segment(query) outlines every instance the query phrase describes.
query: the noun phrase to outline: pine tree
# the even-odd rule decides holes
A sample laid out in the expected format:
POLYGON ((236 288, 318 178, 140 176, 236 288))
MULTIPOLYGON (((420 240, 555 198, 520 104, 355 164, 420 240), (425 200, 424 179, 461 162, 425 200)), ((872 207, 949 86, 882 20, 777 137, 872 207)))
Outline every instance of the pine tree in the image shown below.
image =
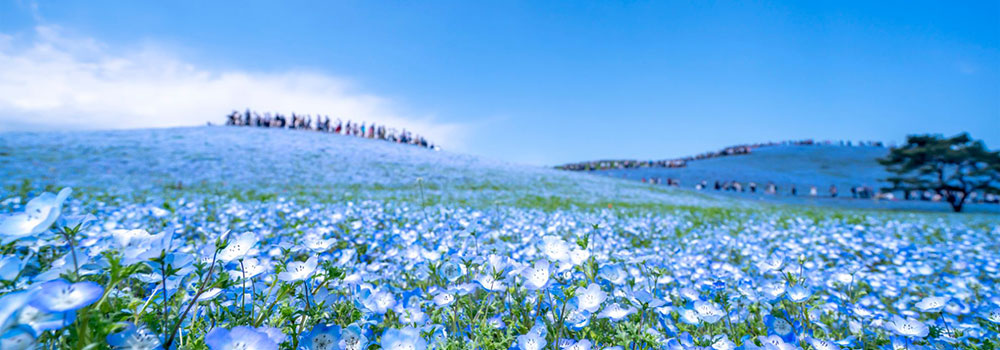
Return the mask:
POLYGON ((882 191, 933 191, 949 202, 955 212, 960 212, 969 196, 974 192, 1000 194, 1000 151, 989 151, 981 140, 973 140, 967 133, 963 133, 946 139, 940 135, 908 135, 906 144, 892 149, 888 156, 878 160, 894 176, 884 179, 893 185, 882 191))

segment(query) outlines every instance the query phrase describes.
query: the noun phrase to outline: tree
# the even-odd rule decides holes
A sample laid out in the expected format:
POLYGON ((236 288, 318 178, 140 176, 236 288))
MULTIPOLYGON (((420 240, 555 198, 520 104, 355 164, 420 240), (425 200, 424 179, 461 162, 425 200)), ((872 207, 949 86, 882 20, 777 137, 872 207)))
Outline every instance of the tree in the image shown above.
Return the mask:
POLYGON ((906 144, 892 149, 888 156, 878 160, 894 176, 884 179, 893 185, 882 189, 884 191, 933 191, 949 202, 955 212, 960 212, 969 196, 974 192, 1000 194, 1000 151, 989 151, 981 140, 973 140, 966 132, 946 139, 940 135, 908 135, 906 144))

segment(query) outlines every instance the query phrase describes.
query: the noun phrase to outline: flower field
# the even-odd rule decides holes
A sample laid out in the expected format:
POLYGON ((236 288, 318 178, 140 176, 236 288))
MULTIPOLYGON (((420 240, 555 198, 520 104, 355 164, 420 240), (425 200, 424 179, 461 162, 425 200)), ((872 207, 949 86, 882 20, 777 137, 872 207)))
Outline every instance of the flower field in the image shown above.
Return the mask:
POLYGON ((5 349, 564 349, 913 349, 994 348, 1000 345, 1000 218, 986 214, 959 215, 764 206, 617 180, 514 165, 372 141, 274 131, 195 128, 102 133, 0 134, 0 201, 2 248, 0 263, 0 348, 5 349))

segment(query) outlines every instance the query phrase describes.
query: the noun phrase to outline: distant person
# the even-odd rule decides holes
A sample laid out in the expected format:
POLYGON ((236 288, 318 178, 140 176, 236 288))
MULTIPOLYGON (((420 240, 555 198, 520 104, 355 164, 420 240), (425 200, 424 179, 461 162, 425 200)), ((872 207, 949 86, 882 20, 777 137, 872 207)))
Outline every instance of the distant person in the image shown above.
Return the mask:
POLYGON ((818 195, 818 191, 816 186, 810 186, 809 195, 813 197, 815 197, 818 195))
POLYGON ((836 185, 831 185, 829 189, 830 196, 833 198, 836 198, 838 194, 838 191, 836 185))

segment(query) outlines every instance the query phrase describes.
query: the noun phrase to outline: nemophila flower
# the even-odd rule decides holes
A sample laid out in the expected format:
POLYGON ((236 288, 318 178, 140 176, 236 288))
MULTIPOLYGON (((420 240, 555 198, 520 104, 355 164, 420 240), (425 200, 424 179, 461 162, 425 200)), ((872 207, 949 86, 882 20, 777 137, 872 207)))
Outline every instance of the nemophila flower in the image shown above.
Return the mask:
POLYGON ((720 335, 711 343, 711 348, 715 350, 732 350, 736 349, 737 345, 735 343, 728 339, 728 337, 724 335, 720 335))
POLYGON ((456 300, 453 294, 445 292, 442 292, 434 296, 433 301, 438 307, 444 307, 452 304, 456 300))
POLYGON ((765 284, 763 288, 764 295, 767 296, 768 300, 774 301, 782 296, 786 291, 786 284, 783 282, 777 281, 765 284))
POLYGON ((945 297, 927 297, 919 301, 914 306, 922 312, 929 313, 934 313, 941 312, 949 301, 949 298, 945 297))
POLYGON ((257 328, 257 330, 262 332, 266 334, 273 342, 279 345, 286 341, 288 337, 277 327, 263 326, 257 328))
MULTIPOLYGON (((782 338, 774 335, 770 336, 761 336, 757 339, 764 345, 763 348, 767 350, 795 350, 800 348, 794 344, 785 342, 782 338)), ((744 343, 745 344, 749 343, 749 341, 744 343)))
POLYGON ((453 283, 459 279, 463 274, 463 268, 457 263, 451 261, 447 261, 442 263, 438 270, 440 275, 448 281, 453 283))
POLYGON ((784 318, 780 318, 770 315, 766 315, 764 318, 764 322, 768 329, 770 335, 777 335, 787 342, 796 342, 796 327, 784 318))
POLYGON ((27 350, 36 348, 36 341, 37 335, 31 328, 21 325, 5 330, 0 336, 0 349, 9 350, 27 350))
POLYGON ((547 342, 544 337, 534 333, 528 333, 517 337, 517 348, 520 350, 542 350, 547 346, 547 342))
POLYGON ((352 324, 343 329, 339 343, 339 349, 344 350, 360 350, 367 349, 369 339, 358 325, 352 324))
POLYGON ((637 312, 636 308, 630 306, 624 307, 617 303, 612 303, 604 308, 597 316, 599 318, 605 318, 609 319, 613 322, 617 322, 627 317, 627 316, 637 312))
POLYGON ((589 250, 577 247, 570 251, 569 261, 572 266, 576 266, 580 265, 585 262, 590 258, 591 254, 589 250))
POLYGON ((840 346, 833 342, 810 337, 806 338, 806 342, 810 345, 817 350, 840 350, 840 346))
POLYGON ((919 320, 912 318, 904 319, 898 316, 894 315, 890 321, 885 323, 886 329, 898 335, 906 337, 913 337, 922 338, 927 336, 929 332, 928 326, 919 320))
POLYGON ((111 234, 119 249, 123 257, 123 264, 128 265, 132 265, 159 256, 165 247, 161 246, 158 242, 162 242, 167 237, 165 233, 154 235, 149 234, 146 230, 138 229, 133 230, 112 230, 111 234))
POLYGON ((231 330, 219 327, 213 329, 206 334, 204 340, 211 350, 278 350, 278 344, 273 341, 266 332, 251 327, 243 326, 235 326, 231 330))
POLYGON ((1000 307, 995 307, 984 313, 986 314, 983 316, 986 320, 995 324, 1000 324, 1000 307))
POLYGON ((244 258, 257 242, 257 238, 255 234, 247 232, 238 236, 227 244, 225 248, 220 251, 217 255, 217 259, 222 262, 230 262, 244 258))
POLYGON ((16 291, 0 296, 0 334, 17 324, 17 315, 31 300, 32 296, 32 292, 28 291, 16 291))
POLYGON ((499 281, 489 274, 482 274, 473 280, 482 288, 488 291, 497 292, 502 291, 506 288, 505 284, 499 281))
POLYGON ((624 284, 629 274, 619 265, 606 265, 599 268, 598 277, 599 277, 609 282, 614 285, 619 286, 624 284))
POLYGON ((559 237, 551 236, 546 236, 541 239, 539 248, 544 255, 551 261, 568 261, 570 257, 570 249, 567 243, 559 237))
POLYGON ((30 305, 25 305, 19 311, 16 318, 16 323, 29 326, 38 334, 48 330, 57 330, 62 328, 73 322, 76 316, 75 312, 70 311, 64 312, 47 312, 30 305))
POLYGON ((690 325, 700 325, 701 321, 696 310, 684 308, 679 310, 679 319, 684 323, 690 325))
POLYGON ((559 345, 562 350, 590 350, 593 344, 589 340, 585 339, 578 341, 576 341, 565 339, 559 345))
POLYGON ((107 342, 113 349, 120 350, 155 350, 162 349, 161 342, 158 336, 142 326, 138 327, 131 323, 126 323, 124 329, 116 333, 110 334, 106 337, 107 342))
POLYGON ((697 314, 699 319, 707 323, 714 323, 726 315, 725 311, 720 306, 714 302, 708 301, 694 301, 693 309, 697 314))
POLYGON ((945 304, 944 311, 950 314, 955 315, 964 315, 970 313, 972 310, 968 304, 956 299, 951 299, 945 304))
POLYGON ((379 314, 385 314, 387 310, 392 309, 396 304, 395 296, 391 292, 382 290, 375 290, 363 301, 363 305, 370 311, 379 314))
POLYGON ((784 263, 784 257, 778 254, 772 254, 766 258, 759 261, 756 264, 761 273, 765 273, 773 271, 777 271, 781 268, 784 263))
POLYGON ((849 273, 843 272, 833 273, 833 280, 843 284, 848 285, 853 284, 854 280, 854 275, 849 273))
POLYGON ((401 329, 387 329, 383 334, 381 340, 381 348, 387 350, 425 350, 427 346, 426 341, 422 338, 421 338, 419 330, 411 327, 406 327, 401 329))
POLYGON ((315 272, 318 265, 318 259, 316 256, 312 256, 304 262, 295 261, 287 263, 286 270, 278 274, 279 281, 291 282, 305 280, 311 277, 315 272))
POLYGON ((633 302, 642 306, 650 308, 657 308, 666 304, 666 302, 656 297, 651 293, 647 291, 643 290, 637 291, 630 291, 629 295, 629 299, 633 302))
POLYGON ((25 206, 25 211, 6 215, 0 217, 0 235, 5 243, 28 236, 38 234, 48 230, 59 216, 64 201, 72 192, 72 188, 66 187, 57 194, 45 192, 37 197, 30 200, 25 206))
POLYGON ((303 242, 303 246, 310 250, 314 252, 321 252, 329 250, 332 245, 337 241, 331 238, 329 239, 324 239, 318 234, 311 234, 304 237, 303 242))
POLYGON ((22 262, 17 256, 11 255, 7 255, 0 258, 0 279, 10 281, 16 278, 22 269, 22 262))
POLYGON ((800 284, 798 284, 788 289, 787 292, 788 299, 795 303, 799 303, 807 300, 811 296, 812 292, 807 288, 800 284))
POLYGON ((890 344, 884 348, 891 350, 923 350, 927 348, 916 344, 904 337, 894 336, 890 339, 890 344))
POLYGON ((88 281, 80 282, 71 284, 64 280, 55 280, 43 283, 37 287, 38 291, 34 294, 31 305, 47 312, 61 312, 75 310, 85 307, 95 302, 100 298, 104 291, 102 287, 96 283, 88 281))
POLYGON ((536 319, 534 324, 527 334, 534 334, 544 339, 548 336, 547 329, 544 323, 541 318, 536 319))
POLYGON ((579 331, 586 327, 590 324, 591 313, 585 310, 581 310, 577 308, 573 308, 566 312, 564 322, 566 326, 575 331, 579 331))
POLYGON ((489 326, 495 329, 499 329, 501 330, 506 328, 506 324, 503 320, 503 315, 496 315, 494 316, 489 318, 486 322, 489 326))
POLYGON ((250 279, 258 276, 269 270, 270 270, 270 262, 262 262, 255 258, 246 258, 238 265, 242 268, 238 270, 229 271, 230 277, 236 280, 240 280, 244 278, 250 279))
POLYGON ((499 273, 505 271, 508 265, 508 258, 495 254, 490 254, 487 258, 487 263, 482 271, 485 273, 499 273))
MULTIPOLYGON (((396 304, 398 305, 394 311, 399 315, 401 323, 411 325, 423 325, 428 319, 427 315, 418 305, 414 305, 406 307, 396 304)), ((499 329, 503 327, 495 327, 499 329)))
POLYGON ((80 275, 89 275, 97 272, 88 268, 91 262, 89 256, 80 250, 73 250, 51 262, 49 268, 45 271, 33 277, 33 282, 42 282, 61 279, 61 275, 74 271, 78 264, 80 267, 80 275), (74 264, 74 255, 76 259, 74 264))
POLYGON ((595 312, 599 309, 601 304, 606 300, 607 294, 602 290, 600 286, 594 283, 590 283, 586 288, 577 290, 576 293, 577 304, 580 310, 584 310, 591 313, 595 312))
POLYGON ((544 288, 548 283, 550 275, 550 271, 549 263, 543 260, 539 260, 532 266, 526 267, 520 272, 524 280, 524 286, 529 290, 536 290, 544 288))

